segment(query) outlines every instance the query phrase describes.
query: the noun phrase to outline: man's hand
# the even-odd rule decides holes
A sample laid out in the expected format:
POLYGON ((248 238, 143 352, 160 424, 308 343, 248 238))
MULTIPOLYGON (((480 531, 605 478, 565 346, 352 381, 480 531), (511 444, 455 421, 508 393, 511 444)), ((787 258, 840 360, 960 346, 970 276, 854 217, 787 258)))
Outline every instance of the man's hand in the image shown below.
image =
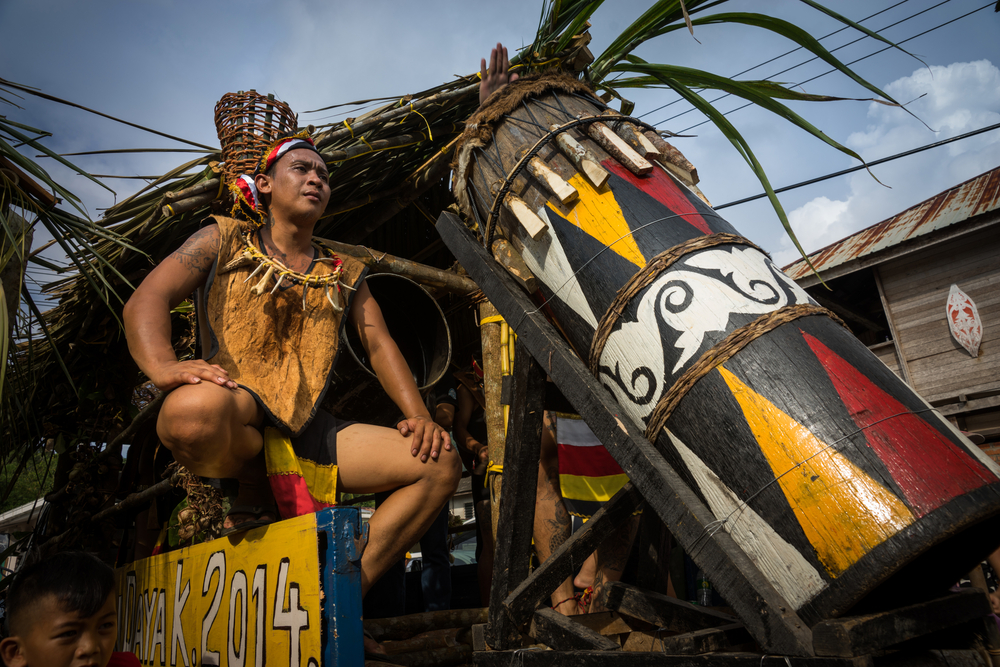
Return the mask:
POLYGON ((156 387, 162 391, 168 391, 185 384, 198 384, 204 380, 232 389, 237 389, 238 385, 230 379, 227 371, 221 367, 203 360, 192 360, 165 364, 150 375, 150 379, 156 387))
POLYGON ((471 472, 473 475, 480 476, 484 475, 487 473, 489 465, 489 458, 488 447, 477 442, 478 449, 474 451, 474 466, 471 472))
POLYGON ((398 422, 397 428, 403 437, 412 436, 411 447, 411 454, 415 457, 419 457, 422 462, 426 462, 429 458, 437 460, 442 448, 451 452, 452 448, 450 436, 441 426, 433 422, 426 416, 418 415, 398 422))
POLYGON ((509 62, 507 49, 499 42, 491 52, 489 68, 485 59, 481 59, 481 80, 479 94, 481 106, 491 94, 504 86, 517 80, 519 75, 508 73, 509 67, 509 62))

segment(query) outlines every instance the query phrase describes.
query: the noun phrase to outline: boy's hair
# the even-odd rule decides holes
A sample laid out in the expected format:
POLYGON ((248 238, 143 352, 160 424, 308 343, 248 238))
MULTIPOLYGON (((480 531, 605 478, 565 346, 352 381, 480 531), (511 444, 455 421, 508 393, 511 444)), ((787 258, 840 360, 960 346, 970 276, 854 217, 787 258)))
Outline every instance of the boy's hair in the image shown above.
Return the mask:
POLYGON ((7 636, 21 634, 26 610, 36 601, 47 595, 54 595, 68 611, 77 612, 85 617, 92 616, 100 610, 116 587, 113 569, 91 554, 77 551, 59 553, 45 560, 27 566, 15 574, 6 597, 5 627, 7 636))

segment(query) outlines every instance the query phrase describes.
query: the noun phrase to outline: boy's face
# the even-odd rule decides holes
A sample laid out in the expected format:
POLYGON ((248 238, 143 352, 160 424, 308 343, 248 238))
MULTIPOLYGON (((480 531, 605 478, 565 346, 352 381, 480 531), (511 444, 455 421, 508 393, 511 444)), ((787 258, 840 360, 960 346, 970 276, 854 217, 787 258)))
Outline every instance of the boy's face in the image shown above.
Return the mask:
POLYGON ((5 639, 0 644, 0 650, 8 667, 104 667, 109 661, 116 641, 117 621, 115 595, 111 593, 100 610, 92 616, 82 617, 80 613, 67 611, 61 601, 55 595, 47 595, 36 601, 28 611, 22 623, 24 627, 19 635, 5 639))

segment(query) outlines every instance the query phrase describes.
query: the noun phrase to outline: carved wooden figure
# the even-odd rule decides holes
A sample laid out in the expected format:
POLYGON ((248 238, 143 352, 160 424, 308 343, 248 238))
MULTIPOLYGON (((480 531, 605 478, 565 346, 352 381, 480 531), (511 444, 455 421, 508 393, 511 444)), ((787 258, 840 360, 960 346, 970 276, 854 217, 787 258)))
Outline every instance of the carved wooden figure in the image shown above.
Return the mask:
MULTIPOLYGON (((461 147, 455 191, 467 217, 476 222, 487 248, 497 238, 507 238, 540 285, 533 298, 620 406, 716 516, 712 530, 727 531, 786 603, 810 625, 871 602, 877 589, 898 605, 935 588, 944 589, 995 546, 985 534, 995 529, 1000 515, 1000 468, 875 358, 834 315, 817 304, 752 243, 659 165, 643 177, 631 173, 589 137, 587 125, 604 107, 575 83, 556 79, 546 92, 505 97, 503 109, 485 108, 476 120, 477 137, 461 147), (576 199, 564 204, 524 168, 536 156, 578 192, 576 199), (547 226, 533 236, 501 203, 510 192, 524 201, 547 226), (609 175, 604 183, 580 170, 598 167, 609 175)), ((614 116, 600 118, 614 130, 614 116)))

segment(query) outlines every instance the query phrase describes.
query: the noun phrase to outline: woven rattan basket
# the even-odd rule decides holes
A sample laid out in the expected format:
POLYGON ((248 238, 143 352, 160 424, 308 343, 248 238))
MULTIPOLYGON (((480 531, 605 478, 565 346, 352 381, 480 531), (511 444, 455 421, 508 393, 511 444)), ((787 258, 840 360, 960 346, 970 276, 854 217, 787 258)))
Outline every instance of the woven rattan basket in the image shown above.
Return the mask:
POLYGON ((239 175, 253 172, 262 150, 271 144, 280 134, 297 129, 297 117, 287 104, 275 100, 273 95, 262 95, 252 90, 246 92, 228 93, 222 97, 215 107, 215 124, 222 149, 223 165, 226 181, 230 182, 239 175))

